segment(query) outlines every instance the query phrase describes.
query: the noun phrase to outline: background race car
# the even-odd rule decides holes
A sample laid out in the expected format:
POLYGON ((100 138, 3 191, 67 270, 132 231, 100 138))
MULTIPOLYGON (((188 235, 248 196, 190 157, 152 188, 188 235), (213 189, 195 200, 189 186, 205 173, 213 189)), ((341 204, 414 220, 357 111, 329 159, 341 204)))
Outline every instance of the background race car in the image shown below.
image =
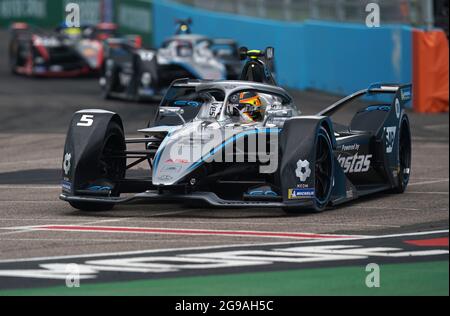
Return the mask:
POLYGON ((155 97, 161 97, 174 79, 184 78, 216 80, 223 79, 238 79, 241 69, 237 43, 229 39, 213 39, 200 35, 190 34, 190 20, 177 20, 177 28, 176 35, 166 40, 158 50, 143 49, 133 41, 111 39, 107 41, 106 58, 100 83, 105 98, 119 98, 133 100, 138 100, 155 97))
POLYGON ((68 27, 64 25, 57 28, 53 31, 48 31, 37 28, 24 23, 14 23, 11 27, 11 36, 9 48, 9 60, 11 72, 19 74, 31 76, 65 77, 77 76, 91 74, 98 74, 103 64, 103 41, 110 37, 117 37, 117 25, 110 23, 101 23, 97 25, 90 25, 77 28, 68 27))

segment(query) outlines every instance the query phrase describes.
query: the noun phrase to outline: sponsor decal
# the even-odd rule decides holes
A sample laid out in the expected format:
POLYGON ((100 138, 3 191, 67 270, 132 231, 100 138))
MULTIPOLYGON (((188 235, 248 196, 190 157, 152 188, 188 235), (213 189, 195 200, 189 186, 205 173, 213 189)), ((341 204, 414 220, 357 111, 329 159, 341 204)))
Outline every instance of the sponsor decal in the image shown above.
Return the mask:
POLYGON ((358 144, 354 143, 356 144, 346 145, 342 145, 341 147, 341 151, 358 151, 360 147, 360 144, 358 144))
POLYGON ((347 190, 346 192, 346 196, 349 200, 350 199, 354 197, 354 193, 353 190, 349 189, 351 190, 347 190))
POLYGON ((295 170, 296 176, 301 180, 299 181, 304 182, 310 177, 311 173, 310 164, 308 160, 299 160, 297 163, 297 169, 295 170))
POLYGON ((158 179, 162 181, 169 181, 173 179, 173 177, 168 175, 163 175, 158 178, 158 179))
POLYGON ((170 165, 168 166, 164 166, 162 170, 163 171, 175 173, 179 173, 181 170, 181 166, 179 165, 170 165))
POLYGON ((371 163, 372 155, 358 155, 358 153, 357 152, 354 156, 342 157, 340 154, 338 157, 338 161, 343 169, 344 173, 363 173, 369 171, 371 163))
POLYGON ((390 154, 391 153, 392 153, 394 145, 396 133, 396 127, 394 126, 390 127, 385 127, 385 137, 386 153, 390 154))
POLYGON ((253 190, 255 191, 250 191, 249 194, 251 196, 277 196, 279 195, 275 192, 271 190, 265 190, 267 191, 261 190, 253 190))
POLYGON ((391 108, 391 106, 383 105, 376 105, 374 106, 370 106, 365 109, 365 111, 369 112, 376 111, 382 111, 389 112, 391 108))
POLYGON ((165 162, 165 163, 170 164, 186 164, 191 162, 187 159, 174 159, 176 160, 171 159, 167 159, 165 162))
POLYGON ((71 182, 64 180, 62 182, 62 190, 65 192, 71 192, 71 182))
POLYGON ((113 189, 109 186, 91 186, 87 188, 87 190, 92 191, 110 191, 113 189))
POLYGON ((289 189, 288 192, 288 199, 299 199, 310 198, 314 197, 315 193, 315 189, 313 188, 297 188, 293 189, 289 189))
POLYGON ((396 117, 399 118, 400 118, 401 110, 400 102, 398 98, 396 98, 395 101, 395 105, 396 117))
POLYGON ((64 173, 66 176, 70 174, 69 173, 71 169, 71 161, 72 155, 70 153, 66 153, 64 157, 63 165, 63 169, 64 173))
POLYGON ((201 103, 194 101, 185 101, 179 100, 181 101, 176 101, 174 102, 174 106, 185 106, 200 107, 201 105, 201 103))
POLYGON ((407 87, 409 88, 405 88, 401 89, 400 94, 401 92, 401 99, 404 101, 408 101, 410 100, 412 95, 411 94, 411 88, 407 87))

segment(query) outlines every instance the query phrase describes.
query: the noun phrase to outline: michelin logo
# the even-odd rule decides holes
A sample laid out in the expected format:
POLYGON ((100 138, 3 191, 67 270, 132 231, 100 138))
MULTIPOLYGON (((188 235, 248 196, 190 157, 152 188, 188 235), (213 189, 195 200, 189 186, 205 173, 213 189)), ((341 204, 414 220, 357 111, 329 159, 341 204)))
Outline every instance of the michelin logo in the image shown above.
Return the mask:
POLYGON ((297 188, 298 189, 289 189, 288 192, 288 199, 297 199, 310 198, 314 197, 315 193, 315 190, 310 188, 305 189, 301 189, 297 188))

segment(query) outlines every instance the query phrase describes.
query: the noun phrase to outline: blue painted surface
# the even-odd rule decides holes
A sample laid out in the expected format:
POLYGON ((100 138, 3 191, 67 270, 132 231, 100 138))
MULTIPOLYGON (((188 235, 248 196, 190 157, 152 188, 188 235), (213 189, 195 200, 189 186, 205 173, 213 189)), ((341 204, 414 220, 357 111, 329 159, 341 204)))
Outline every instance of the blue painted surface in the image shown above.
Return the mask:
POLYGON ((375 82, 412 83, 412 28, 401 25, 385 25, 380 28, 369 28, 359 24, 338 23, 319 21, 307 21, 303 23, 293 23, 261 19, 208 11, 161 0, 154 0, 154 44, 159 47, 165 38, 173 35, 175 18, 193 18, 192 32, 207 35, 207 36, 232 38, 238 41, 240 45, 255 49, 263 49, 268 46, 275 46, 277 78, 279 84, 295 89, 315 89, 345 95, 364 88, 375 82))

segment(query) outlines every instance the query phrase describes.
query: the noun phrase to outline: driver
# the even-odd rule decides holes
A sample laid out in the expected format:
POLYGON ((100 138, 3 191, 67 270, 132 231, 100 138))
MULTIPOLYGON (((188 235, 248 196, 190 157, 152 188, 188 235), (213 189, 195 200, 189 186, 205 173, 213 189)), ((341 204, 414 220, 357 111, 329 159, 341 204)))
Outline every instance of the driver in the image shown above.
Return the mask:
POLYGON ((82 35, 81 29, 80 28, 72 27, 63 27, 62 29, 61 27, 60 33, 68 38, 73 39, 77 39, 81 37, 82 35))
POLYGON ((240 122, 245 124, 261 122, 264 118, 264 107, 260 97, 258 93, 252 92, 241 92, 230 97, 230 105, 232 109, 232 115, 239 116, 240 122))

